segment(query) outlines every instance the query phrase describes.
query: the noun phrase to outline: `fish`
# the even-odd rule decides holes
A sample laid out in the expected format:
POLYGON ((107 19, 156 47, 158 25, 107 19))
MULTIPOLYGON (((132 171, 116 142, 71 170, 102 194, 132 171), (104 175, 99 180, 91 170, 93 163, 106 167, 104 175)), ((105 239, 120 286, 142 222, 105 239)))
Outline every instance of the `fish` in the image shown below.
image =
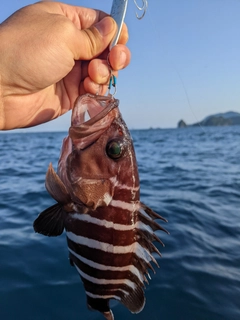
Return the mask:
POLYGON ((109 304, 110 299, 116 299, 133 313, 138 313, 144 308, 145 302, 144 290, 148 281, 147 277, 151 278, 149 272, 150 268, 155 274, 153 264, 159 265, 153 254, 162 255, 152 242, 156 241, 165 246, 154 232, 158 230, 167 231, 156 222, 157 218, 167 223, 167 220, 155 212, 140 201, 140 191, 138 167, 132 138, 119 110, 119 101, 111 96, 105 96, 86 94, 77 99, 73 109, 68 136, 64 138, 56 173, 51 162, 48 168, 45 181, 46 189, 56 202, 49 208, 40 213, 33 225, 35 232, 48 236, 58 236, 65 230, 66 234, 70 264, 76 268, 84 286, 88 308, 102 313, 107 320, 114 320, 109 304))

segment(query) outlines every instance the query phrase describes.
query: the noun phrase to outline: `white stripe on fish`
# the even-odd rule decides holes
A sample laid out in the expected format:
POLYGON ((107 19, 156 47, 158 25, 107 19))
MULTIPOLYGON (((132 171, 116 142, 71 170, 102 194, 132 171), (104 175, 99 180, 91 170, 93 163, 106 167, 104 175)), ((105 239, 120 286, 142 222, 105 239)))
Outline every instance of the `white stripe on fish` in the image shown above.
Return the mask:
POLYGON ((107 228, 111 228, 115 230, 122 231, 130 231, 136 229, 134 228, 138 229, 145 230, 151 233, 153 233, 153 231, 150 226, 147 225, 140 221, 138 221, 134 224, 130 224, 130 225, 114 223, 114 222, 106 220, 101 220, 97 218, 93 217, 88 214, 83 214, 75 213, 71 215, 72 218, 77 220, 86 222, 90 223, 107 228))
POLYGON ((131 191, 135 191, 135 192, 139 191, 140 187, 141 186, 134 187, 131 185, 128 186, 127 184, 123 184, 118 181, 117 178, 118 177, 113 177, 109 179, 113 184, 114 186, 115 187, 119 189, 123 189, 131 191))
POLYGON ((66 233, 68 238, 72 241, 78 244, 87 246, 88 247, 106 252, 117 254, 127 254, 133 252, 140 258, 146 261, 146 262, 155 261, 155 259, 148 250, 142 247, 138 242, 134 242, 130 245, 124 246, 115 246, 109 243, 106 243, 95 240, 74 234, 73 232, 67 231, 66 233))
POLYGON ((127 279, 107 279, 97 278, 90 276, 84 272, 80 270, 76 264, 74 264, 77 270, 81 276, 82 277, 87 280, 95 284, 105 285, 112 284, 124 284, 133 289, 133 291, 136 287, 136 284, 133 282, 127 279))
POLYGON ((132 213, 136 211, 140 208, 140 206, 139 202, 135 202, 129 203, 124 201, 118 200, 112 200, 110 204, 110 206, 111 206, 123 209, 124 210, 130 211, 132 213))
POLYGON ((81 256, 74 251, 68 247, 69 252, 73 255, 79 260, 85 264, 91 267, 99 270, 108 271, 121 271, 119 272, 129 271, 138 277, 139 280, 143 283, 144 278, 143 277, 140 273, 138 269, 134 266, 133 265, 129 265, 121 267, 112 266, 100 264, 93 261, 85 258, 81 256))
MULTIPOLYGON (((114 295, 101 295, 93 294, 88 291, 85 291, 88 296, 92 298, 99 299, 113 299, 120 300, 122 299, 118 296, 114 295)), ((120 289, 117 290, 125 292, 123 293, 125 294, 129 294, 125 291, 120 289)))

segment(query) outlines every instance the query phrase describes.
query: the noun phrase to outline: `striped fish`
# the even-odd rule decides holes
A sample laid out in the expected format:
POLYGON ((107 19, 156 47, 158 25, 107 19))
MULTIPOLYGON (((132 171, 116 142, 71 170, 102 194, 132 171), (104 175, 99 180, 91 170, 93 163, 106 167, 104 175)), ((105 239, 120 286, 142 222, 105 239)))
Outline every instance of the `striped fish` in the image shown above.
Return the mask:
POLYGON ((152 253, 161 254, 152 242, 156 240, 163 245, 162 241, 155 235, 154 231, 159 230, 167 231, 158 224, 154 219, 166 220, 141 202, 139 198, 139 179, 136 158, 131 137, 118 109, 119 102, 112 97, 85 95, 78 99, 73 110, 69 136, 63 140, 61 155, 59 160, 57 174, 50 163, 46 176, 46 187, 51 196, 58 202, 42 212, 34 222, 34 228, 36 232, 49 236, 57 236, 66 231, 70 262, 77 270, 83 282, 87 298, 87 304, 90 309, 98 310, 109 320, 115 319, 109 307, 109 299, 117 299, 133 313, 139 313, 143 308, 145 303, 144 288, 147 281, 148 269, 154 270, 151 262, 159 266, 152 253), (85 114, 87 110, 90 119, 85 122, 85 114))

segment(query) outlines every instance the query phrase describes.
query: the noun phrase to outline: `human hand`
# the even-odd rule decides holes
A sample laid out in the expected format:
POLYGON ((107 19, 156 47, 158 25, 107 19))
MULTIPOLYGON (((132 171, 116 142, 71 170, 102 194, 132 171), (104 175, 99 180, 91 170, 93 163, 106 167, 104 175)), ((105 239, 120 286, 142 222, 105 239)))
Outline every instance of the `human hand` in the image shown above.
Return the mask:
POLYGON ((130 51, 125 45, 128 39, 128 33, 125 24, 118 43, 109 53, 108 47, 116 31, 116 24, 113 19, 103 12, 87 8, 72 6, 57 2, 41 2, 23 8, 16 12, 0 25, 0 129, 4 130, 18 128, 34 126, 46 122, 63 114, 72 108, 76 98, 86 92, 93 93, 105 94, 110 74, 106 56, 109 54, 109 61, 116 74, 118 70, 122 69, 130 63, 130 51))

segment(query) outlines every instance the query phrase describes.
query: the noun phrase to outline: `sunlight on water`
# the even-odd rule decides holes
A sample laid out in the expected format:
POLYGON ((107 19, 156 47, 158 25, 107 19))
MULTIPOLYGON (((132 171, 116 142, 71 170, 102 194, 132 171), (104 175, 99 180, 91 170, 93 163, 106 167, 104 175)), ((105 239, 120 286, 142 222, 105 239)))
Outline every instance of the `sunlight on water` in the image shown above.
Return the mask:
MULTIPOLYGON (((172 320, 240 320, 240 218, 240 126, 226 127, 207 128, 203 131, 199 128, 194 128, 167 130, 140 130, 132 131, 138 161, 141 184, 141 200, 169 220, 168 224, 162 225, 170 232, 169 236, 161 233, 161 238, 167 247, 157 246, 164 256, 157 258, 161 268, 154 274, 146 291, 147 302, 144 310, 139 315, 133 315, 115 300, 111 303, 116 319, 151 319, 172 320)), ((0 226, 0 319, 10 320, 65 319, 102 319, 101 314, 87 310, 84 290, 76 271, 69 263, 65 235, 55 238, 48 238, 34 233, 32 223, 40 212, 55 202, 46 192, 44 184, 45 174, 50 161, 56 169, 60 148, 64 133, 5 133, 0 135, 0 226)))

